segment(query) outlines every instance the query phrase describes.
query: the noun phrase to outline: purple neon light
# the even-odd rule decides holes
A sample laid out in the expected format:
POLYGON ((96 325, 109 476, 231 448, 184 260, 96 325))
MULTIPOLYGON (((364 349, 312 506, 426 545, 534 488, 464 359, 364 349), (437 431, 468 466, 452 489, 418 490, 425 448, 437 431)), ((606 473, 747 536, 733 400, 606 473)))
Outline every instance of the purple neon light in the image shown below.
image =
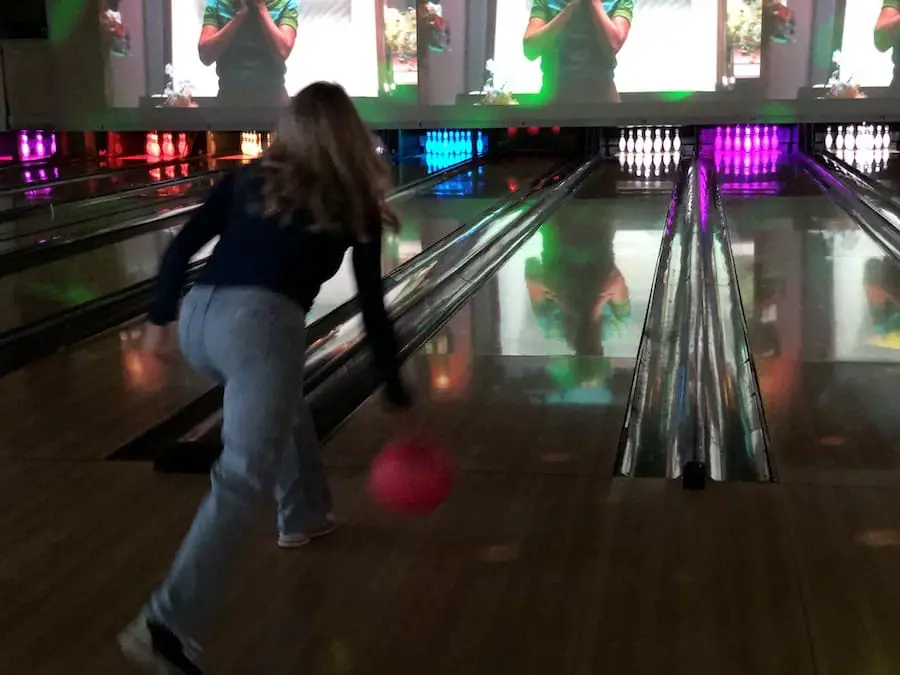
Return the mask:
POLYGON ((708 168, 705 163, 699 166, 698 180, 699 188, 699 205, 700 209, 699 220, 702 232, 707 232, 707 226, 709 210, 709 198, 708 191, 709 183, 708 168))
POLYGON ((24 162, 44 160, 53 157, 57 151, 57 141, 55 133, 38 130, 38 131, 20 131, 17 138, 17 143, 19 159, 24 162))
POLYGON ((776 150, 790 139, 790 129, 776 125, 758 124, 743 124, 720 126, 704 129, 699 133, 701 147, 705 149, 712 149, 716 151, 735 151, 741 152, 776 150))
MULTIPOLYGON (((37 169, 26 170, 24 173, 25 183, 31 183, 35 182, 44 183, 51 179, 59 179, 59 167, 54 167, 49 171, 42 167, 37 169)), ((50 195, 52 191, 52 186, 46 187, 38 187, 26 191, 25 195, 27 199, 42 199, 50 195)))

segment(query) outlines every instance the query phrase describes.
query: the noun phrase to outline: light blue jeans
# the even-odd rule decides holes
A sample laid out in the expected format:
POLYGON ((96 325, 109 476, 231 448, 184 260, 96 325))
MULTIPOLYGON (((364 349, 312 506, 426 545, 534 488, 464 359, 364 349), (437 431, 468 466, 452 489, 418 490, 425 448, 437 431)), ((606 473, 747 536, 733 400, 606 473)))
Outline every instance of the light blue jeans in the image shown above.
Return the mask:
POLYGON ((302 393, 305 350, 305 314, 299 306, 284 297, 262 289, 196 286, 184 300, 179 323, 180 346, 193 367, 224 384, 223 452, 211 470, 211 490, 203 500, 164 583, 155 591, 148 606, 148 614, 187 640, 203 632, 217 612, 228 585, 228 574, 249 527, 274 490, 279 532, 287 534, 303 533, 322 524, 332 505, 314 425, 302 393))

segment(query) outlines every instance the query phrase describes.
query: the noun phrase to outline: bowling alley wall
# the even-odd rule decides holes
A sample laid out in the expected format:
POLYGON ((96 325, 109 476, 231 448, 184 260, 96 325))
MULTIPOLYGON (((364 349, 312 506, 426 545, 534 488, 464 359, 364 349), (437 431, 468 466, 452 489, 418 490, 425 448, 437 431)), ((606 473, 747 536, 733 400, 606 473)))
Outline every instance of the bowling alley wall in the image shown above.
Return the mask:
MULTIPOLYGON (((604 0, 604 11, 628 29, 619 51, 602 59, 609 86, 581 87, 562 81, 553 97, 546 93, 553 78, 544 69, 554 54, 525 55, 525 30, 537 10, 550 17, 570 0, 285 0, 269 3, 269 14, 278 25, 295 30, 296 40, 284 63, 284 96, 319 78, 339 82, 348 90, 369 122, 379 127, 501 127, 534 124, 593 125, 634 123, 637 117, 659 125, 674 121, 731 124, 739 121, 868 120, 897 114, 900 83, 892 87, 894 46, 882 51, 873 39, 883 0, 604 0), (572 103, 573 91, 584 99, 572 103)), ((255 90, 226 102, 221 95, 220 63, 204 64, 199 56, 199 38, 204 25, 225 26, 233 17, 230 3, 201 0, 47 0, 50 32, 45 40, 3 40, 0 73, 7 93, 3 123, 14 129, 237 129, 271 128, 281 104, 255 90)), ((596 28, 586 13, 581 23, 596 28)), ((597 66, 597 58, 577 61, 597 66)))

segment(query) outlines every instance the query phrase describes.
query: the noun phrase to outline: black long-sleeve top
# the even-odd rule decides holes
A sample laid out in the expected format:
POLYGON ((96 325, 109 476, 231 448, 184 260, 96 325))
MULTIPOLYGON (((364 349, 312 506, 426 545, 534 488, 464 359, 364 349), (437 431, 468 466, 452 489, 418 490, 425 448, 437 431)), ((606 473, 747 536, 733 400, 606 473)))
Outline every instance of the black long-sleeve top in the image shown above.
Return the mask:
POLYGON ((310 213, 298 211, 288 225, 256 213, 248 206, 259 198, 260 171, 255 163, 225 177, 171 243, 163 256, 158 275, 156 293, 149 312, 149 320, 156 325, 165 325, 175 320, 190 260, 203 246, 218 235, 219 241, 197 278, 200 285, 259 287, 283 295, 309 311, 323 283, 337 274, 348 248, 353 248, 353 264, 365 328, 377 370, 386 383, 385 393, 394 406, 409 406, 410 397, 400 375, 397 341, 384 305, 384 289, 381 266, 381 227, 373 227, 370 241, 357 242, 349 232, 335 232, 317 227, 310 213))

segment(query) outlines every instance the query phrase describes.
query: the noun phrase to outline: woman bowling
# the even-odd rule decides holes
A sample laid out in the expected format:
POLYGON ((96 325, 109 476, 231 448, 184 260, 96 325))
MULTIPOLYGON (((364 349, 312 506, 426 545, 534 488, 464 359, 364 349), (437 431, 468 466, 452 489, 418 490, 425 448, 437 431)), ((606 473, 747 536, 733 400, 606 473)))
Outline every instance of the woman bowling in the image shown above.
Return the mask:
POLYGON ((373 150, 371 138, 347 94, 338 84, 312 83, 293 98, 271 146, 260 160, 225 178, 171 244, 163 258, 144 342, 148 360, 161 356, 172 339, 172 327, 190 259, 205 244, 219 235, 218 244, 181 308, 178 330, 182 351, 194 367, 224 384, 223 452, 211 471, 211 486, 164 582, 154 593, 144 611, 118 638, 128 659, 154 673, 200 674, 194 640, 209 625, 226 593, 227 573, 252 519, 274 492, 277 505, 278 545, 291 549, 334 531, 331 498, 310 413, 303 399, 305 317, 324 282, 336 274, 350 247, 367 336, 389 401, 397 410, 409 407, 410 399, 399 372, 396 338, 383 303, 381 268, 382 230, 398 228, 398 219, 385 203, 390 171, 373 150))

